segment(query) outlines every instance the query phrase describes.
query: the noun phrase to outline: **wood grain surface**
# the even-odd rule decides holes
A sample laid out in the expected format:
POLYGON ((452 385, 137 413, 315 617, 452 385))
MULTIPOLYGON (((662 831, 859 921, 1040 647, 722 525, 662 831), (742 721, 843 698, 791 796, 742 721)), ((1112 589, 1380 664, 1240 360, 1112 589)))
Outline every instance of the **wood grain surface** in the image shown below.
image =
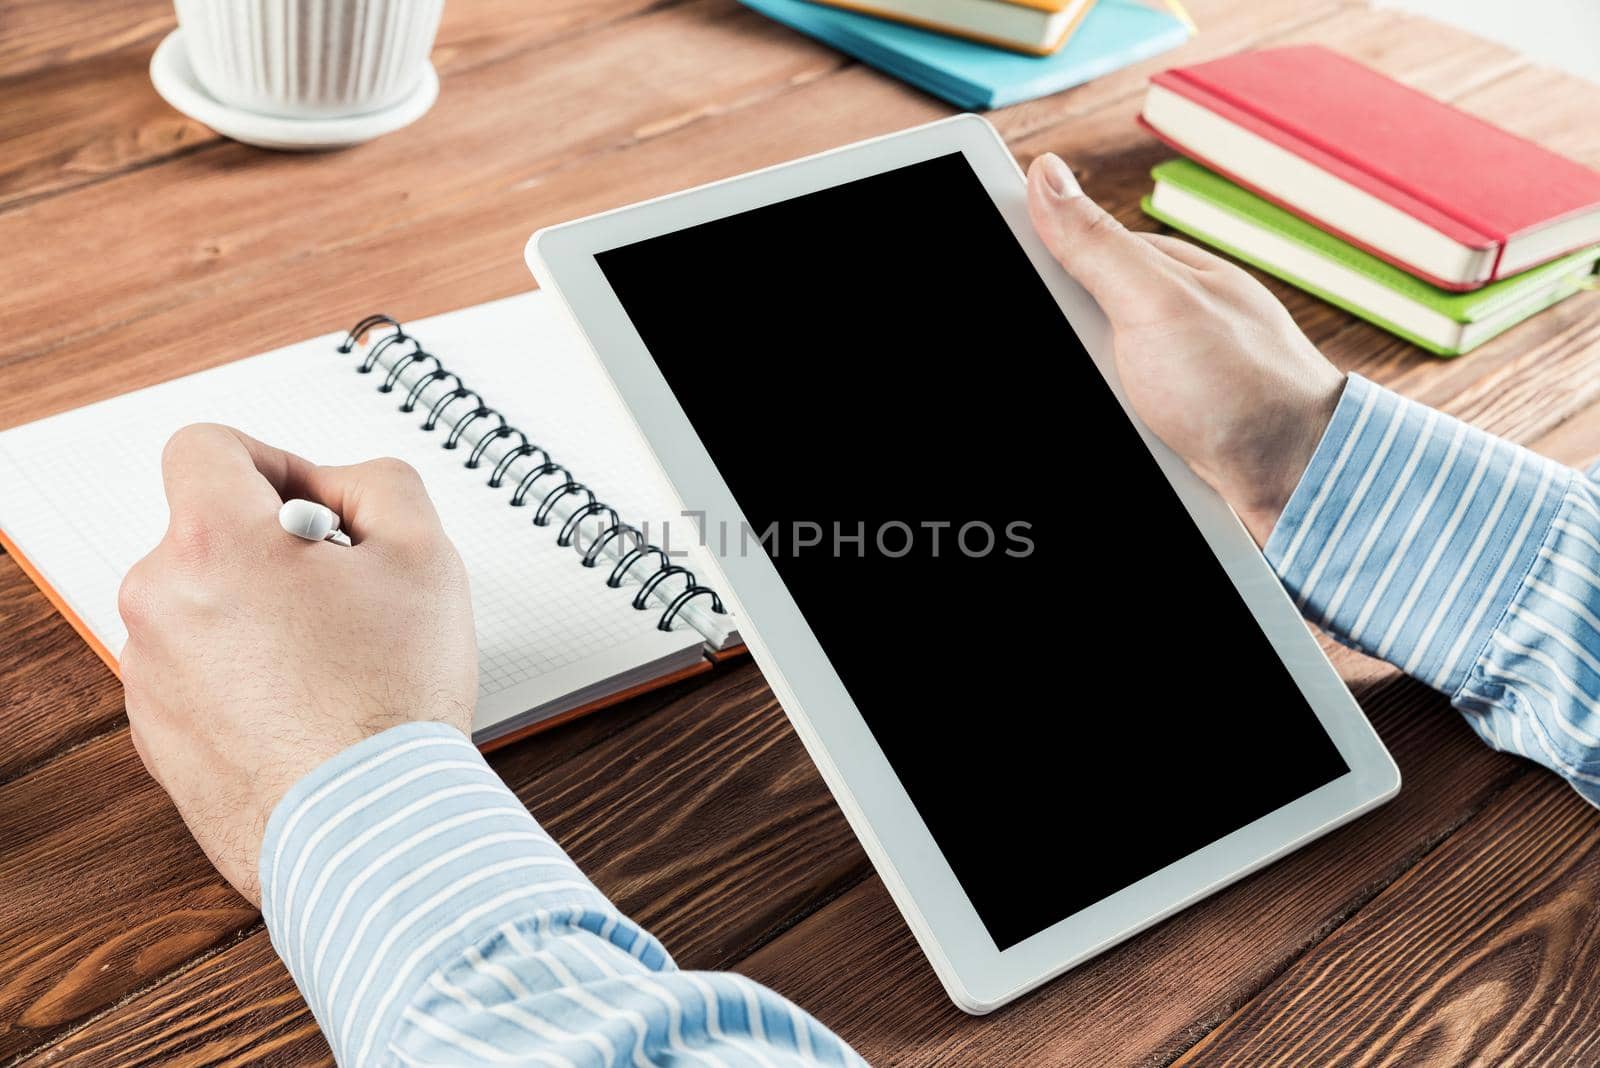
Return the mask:
MULTIPOLYGON (((1331 643, 1329 652, 1403 768, 1400 799, 986 1018, 965 1017, 949 1003, 753 665, 733 665, 494 754, 494 767, 606 893, 661 936, 683 966, 740 969, 808 1006, 877 1064, 1600 1064, 1600 816, 1550 775, 1484 747, 1437 694, 1331 643)), ((0 428, 330 330, 376 308, 412 318, 529 289, 520 246, 533 228, 942 116, 946 106, 724 0, 450 0, 433 58, 444 84, 438 106, 407 131, 346 151, 305 155, 267 153, 225 140, 167 108, 148 85, 149 54, 174 24, 169 0, 0 0, 0 428)), ((131 749, 116 682, 8 559, 0 556, 0 1064, 328 1064, 328 1049, 253 911, 215 875, 131 749)), ((1132 124, 1148 74, 1167 66, 1275 43, 1318 41, 1580 160, 1600 166, 1595 90, 1453 29, 1344 0, 1188 0, 1204 32, 1181 51, 991 116, 1023 163, 1048 150, 1072 161, 1086 189, 1131 227, 1154 228, 1137 207, 1166 151, 1132 124)), ((1461 360, 1439 361, 1296 290, 1266 282, 1334 362, 1575 465, 1600 457, 1600 292, 1571 299, 1461 360)), ((1056 716, 1077 699, 1008 665, 1016 708, 1056 716)))
POLYGON ((1328 1063, 1357 1048, 1371 1064, 1593 1064, 1600 1060, 1600 1004, 1593 981, 1600 972, 1600 845, 1595 810, 1570 790, 1556 786, 1546 776, 1527 774, 1491 802, 1484 811, 1346 924, 1310 951, 1178 1062, 1184 1064, 1256 1065, 1269 1058, 1295 1063, 1328 1063))

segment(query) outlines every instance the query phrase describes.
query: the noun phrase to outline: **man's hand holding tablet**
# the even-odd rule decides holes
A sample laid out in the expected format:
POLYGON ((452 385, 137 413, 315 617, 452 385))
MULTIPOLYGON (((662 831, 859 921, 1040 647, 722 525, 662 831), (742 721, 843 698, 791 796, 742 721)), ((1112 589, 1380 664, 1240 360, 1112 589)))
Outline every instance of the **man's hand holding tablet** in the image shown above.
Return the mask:
POLYGON ((1091 294, 1112 323, 1118 375, 1137 415, 1231 504, 1258 544, 1264 545, 1276 519, 1298 483, 1332 415, 1344 387, 1344 376, 1306 339, 1281 303, 1249 273, 1187 241, 1161 234, 1129 231, 1082 193, 1070 169, 1054 154, 1036 158, 1028 173, 1030 216, 1040 236, 1061 265, 1091 294))
POLYGON ((1393 795, 1399 773, 1258 551, 1316 444, 1343 384, 1265 291, 1241 272, 1179 242, 1128 234, 1080 195, 1060 161, 1042 160, 1030 193, 1007 148, 982 119, 963 116, 537 233, 527 247, 530 266, 569 305, 703 536, 691 555, 723 581, 753 652, 953 999, 969 1011, 989 1010, 1393 795), (1128 416, 1123 390, 1183 458, 1128 416), (1236 500, 1248 532, 1216 491, 1236 500))

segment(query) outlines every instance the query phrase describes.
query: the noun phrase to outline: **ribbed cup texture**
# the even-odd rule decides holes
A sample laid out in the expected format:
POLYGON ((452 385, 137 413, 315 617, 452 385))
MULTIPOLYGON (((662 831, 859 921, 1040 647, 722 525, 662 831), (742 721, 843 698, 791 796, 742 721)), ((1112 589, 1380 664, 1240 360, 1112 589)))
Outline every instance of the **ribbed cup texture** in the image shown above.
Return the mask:
POLYGON ((376 111, 397 103, 418 85, 437 30, 444 0, 174 0, 190 62, 203 86, 222 103, 258 113, 299 118, 346 116, 376 111))

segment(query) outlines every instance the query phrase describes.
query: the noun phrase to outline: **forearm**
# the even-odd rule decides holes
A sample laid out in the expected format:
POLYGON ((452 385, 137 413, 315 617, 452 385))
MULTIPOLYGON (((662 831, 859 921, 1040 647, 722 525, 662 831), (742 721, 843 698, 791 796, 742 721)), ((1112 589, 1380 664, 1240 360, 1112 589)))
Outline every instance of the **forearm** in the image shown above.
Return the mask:
POLYGON ((318 1018, 340 1062, 347 1064, 424 1063, 641 1064, 701 1050, 738 1049, 766 1063, 841 1063, 858 1060, 836 1037, 789 1003, 739 976, 679 973, 658 941, 618 912, 544 832, 459 732, 434 724, 414 724, 387 732, 348 750, 300 782, 275 810, 261 852, 263 910, 273 942, 318 1018))
POLYGON ((1352 376, 1331 423, 1264 549, 1306 617, 1349 644, 1388 661, 1445 693, 1491 745, 1528 756, 1565 775, 1591 802, 1600 798, 1600 746, 1594 714, 1600 691, 1600 520, 1593 486, 1582 474, 1352 376))

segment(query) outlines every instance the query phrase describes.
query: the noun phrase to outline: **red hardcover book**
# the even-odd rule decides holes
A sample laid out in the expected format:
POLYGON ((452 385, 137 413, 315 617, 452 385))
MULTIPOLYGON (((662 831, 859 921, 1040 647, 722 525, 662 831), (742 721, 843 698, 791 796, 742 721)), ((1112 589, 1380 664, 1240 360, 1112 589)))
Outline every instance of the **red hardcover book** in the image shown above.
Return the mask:
POLYGON ((1140 122, 1178 150, 1283 207, 1444 289, 1471 290, 1600 240, 1600 174, 1319 46, 1296 46, 1245 53, 1160 73, 1153 78, 1140 122))

